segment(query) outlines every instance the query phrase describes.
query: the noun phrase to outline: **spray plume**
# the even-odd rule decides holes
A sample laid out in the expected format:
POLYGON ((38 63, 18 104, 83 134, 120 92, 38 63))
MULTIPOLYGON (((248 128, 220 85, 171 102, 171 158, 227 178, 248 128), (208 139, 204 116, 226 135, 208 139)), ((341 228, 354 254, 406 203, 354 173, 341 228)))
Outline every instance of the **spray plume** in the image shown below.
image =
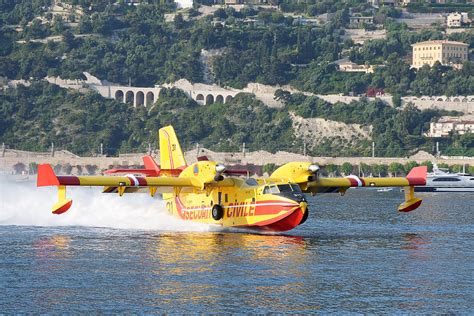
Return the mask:
POLYGON ((146 194, 125 194, 122 198, 114 194, 102 194, 98 188, 68 188, 68 196, 74 200, 73 205, 69 211, 61 215, 52 214, 50 208, 55 203, 56 195, 56 188, 51 187, 37 188, 34 182, 14 182, 0 177, 0 225, 54 226, 80 226, 167 231, 209 231, 218 229, 211 225, 182 221, 168 214, 163 201, 157 198, 152 198, 146 194))

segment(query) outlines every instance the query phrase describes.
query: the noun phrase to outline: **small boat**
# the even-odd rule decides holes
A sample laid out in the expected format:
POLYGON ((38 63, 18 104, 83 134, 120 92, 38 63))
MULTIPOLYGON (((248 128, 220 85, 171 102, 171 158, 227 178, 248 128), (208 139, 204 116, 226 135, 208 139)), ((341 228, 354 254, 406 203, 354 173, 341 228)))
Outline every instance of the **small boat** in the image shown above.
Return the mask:
POLYGON ((428 172, 426 186, 415 186, 414 188, 415 192, 474 192, 474 176, 471 175, 464 172, 462 173, 451 173, 445 169, 438 168, 436 164, 433 164, 433 172, 429 173, 428 172))
POLYGON ((389 192, 393 190, 393 188, 389 187, 384 187, 386 188, 382 188, 375 190, 378 192, 389 192))

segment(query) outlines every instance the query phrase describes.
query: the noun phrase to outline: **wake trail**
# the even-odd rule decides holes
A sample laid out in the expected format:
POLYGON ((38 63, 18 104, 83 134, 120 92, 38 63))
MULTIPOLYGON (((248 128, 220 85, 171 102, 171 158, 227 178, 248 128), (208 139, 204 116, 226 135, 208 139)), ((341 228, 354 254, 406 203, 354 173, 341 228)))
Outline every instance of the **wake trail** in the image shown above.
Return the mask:
POLYGON ((37 188, 35 182, 15 182, 0 176, 0 225, 43 226, 72 226, 103 227, 121 229, 154 230, 161 231, 194 231, 200 232, 221 230, 218 226, 184 221, 168 214, 164 202, 157 197, 153 198, 146 194, 125 194, 121 198, 116 194, 101 194, 101 188, 80 187, 82 188, 67 187, 68 198, 72 198, 73 202, 71 207, 66 213, 59 215, 52 214, 51 209, 57 198, 57 189, 53 187, 45 187, 37 188))

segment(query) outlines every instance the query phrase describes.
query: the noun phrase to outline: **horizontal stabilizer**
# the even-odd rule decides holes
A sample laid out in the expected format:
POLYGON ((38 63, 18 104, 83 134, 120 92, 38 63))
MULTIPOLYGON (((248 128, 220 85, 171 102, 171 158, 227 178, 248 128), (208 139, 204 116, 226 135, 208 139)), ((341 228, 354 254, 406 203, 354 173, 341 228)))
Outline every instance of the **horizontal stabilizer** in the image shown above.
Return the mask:
POLYGON ((419 167, 414 167, 408 174, 406 177, 411 185, 422 185, 420 186, 426 185, 427 173, 427 166, 417 166, 419 167))
POLYGON ((60 184, 59 180, 55 174, 53 168, 48 164, 41 164, 38 166, 37 179, 37 185, 38 187, 45 186, 59 186, 60 184))

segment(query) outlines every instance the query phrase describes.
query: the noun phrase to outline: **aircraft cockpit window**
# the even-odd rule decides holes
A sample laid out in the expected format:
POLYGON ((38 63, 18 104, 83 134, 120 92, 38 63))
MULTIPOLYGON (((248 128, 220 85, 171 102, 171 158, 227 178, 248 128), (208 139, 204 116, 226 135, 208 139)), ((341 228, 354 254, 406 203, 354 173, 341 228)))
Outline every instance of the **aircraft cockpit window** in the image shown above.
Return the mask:
POLYGON ((272 185, 270 186, 265 186, 263 192, 263 194, 276 194, 280 193, 280 192, 277 186, 276 185, 272 185))
POLYGON ((293 192, 292 187, 288 184, 281 184, 283 185, 278 185, 278 188, 281 193, 289 193, 293 192))
POLYGON ((245 183, 250 186, 256 186, 258 185, 257 181, 253 178, 249 178, 245 180, 245 183))
POLYGON ((277 186, 276 185, 272 185, 268 188, 270 188, 270 193, 272 194, 276 194, 280 193, 280 192, 277 186))
POLYGON ((294 192, 302 193, 302 191, 299 185, 295 184, 290 184, 294 192))

